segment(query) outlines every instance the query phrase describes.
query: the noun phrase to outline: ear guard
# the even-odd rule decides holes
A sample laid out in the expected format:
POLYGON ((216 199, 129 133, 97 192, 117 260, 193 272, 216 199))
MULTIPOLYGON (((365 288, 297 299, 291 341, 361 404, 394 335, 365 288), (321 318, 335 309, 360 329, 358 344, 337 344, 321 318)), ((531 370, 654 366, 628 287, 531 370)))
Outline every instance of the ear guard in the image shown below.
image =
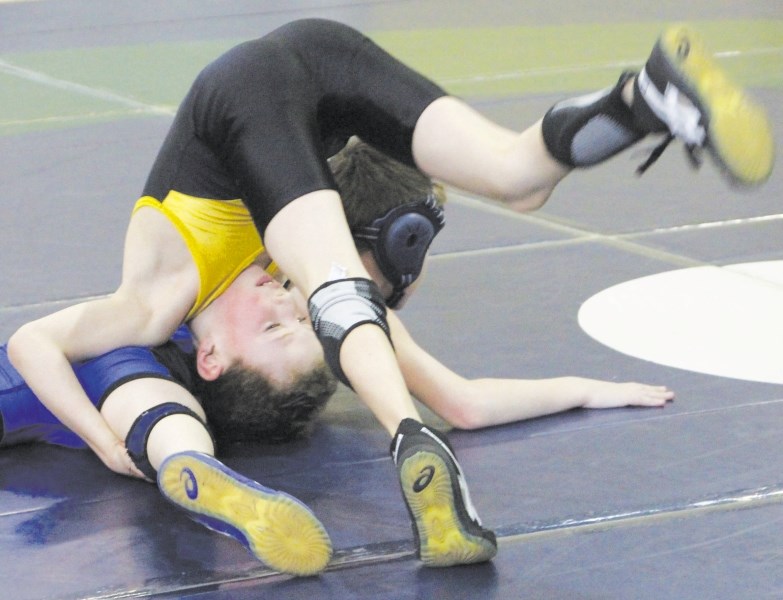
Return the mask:
POLYGON ((426 199, 412 202, 396 207, 367 226, 363 226, 352 230, 354 238, 367 240, 370 244, 375 260, 384 276, 393 286, 392 295, 385 300, 386 305, 393 310, 403 297, 405 289, 420 275, 428 249, 435 236, 445 225, 444 211, 438 204, 434 196, 430 194, 426 199))

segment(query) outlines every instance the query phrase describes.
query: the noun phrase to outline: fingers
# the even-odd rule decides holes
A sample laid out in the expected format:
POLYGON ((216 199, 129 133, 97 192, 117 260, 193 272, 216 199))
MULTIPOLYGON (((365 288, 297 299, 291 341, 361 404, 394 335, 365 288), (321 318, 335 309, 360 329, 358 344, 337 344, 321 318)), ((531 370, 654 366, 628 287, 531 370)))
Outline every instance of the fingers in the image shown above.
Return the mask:
POLYGON ((96 453, 103 463, 112 471, 120 475, 147 480, 149 479, 139 470, 130 456, 127 449, 122 441, 117 439, 111 447, 101 452, 96 450, 96 453))
POLYGON ((129 454, 123 442, 119 442, 120 449, 121 448, 124 472, 121 474, 136 478, 142 479, 150 481, 146 475, 140 471, 133 461, 129 454))
POLYGON ((148 477, 141 472, 135 465, 131 464, 128 469, 128 476, 132 477, 146 480, 151 481, 148 477))
POLYGON ((675 400, 675 393, 664 386, 653 386, 638 384, 641 388, 639 405, 646 406, 664 406, 667 402, 675 400))
POLYGON ((622 383, 598 381, 591 388, 588 401, 583 405, 587 408, 617 408, 625 406, 656 407, 661 407, 674 399, 674 392, 663 386, 650 385, 632 382, 622 383))

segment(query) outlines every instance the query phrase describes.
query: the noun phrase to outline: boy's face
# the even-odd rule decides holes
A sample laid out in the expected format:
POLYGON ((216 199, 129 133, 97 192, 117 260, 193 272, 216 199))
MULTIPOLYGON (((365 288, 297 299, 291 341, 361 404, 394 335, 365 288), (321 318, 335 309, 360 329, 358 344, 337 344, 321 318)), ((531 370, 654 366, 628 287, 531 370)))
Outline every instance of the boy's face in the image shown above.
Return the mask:
MULTIPOLYGON (((383 297, 388 298, 393 294, 393 286, 385 277, 381 272, 371 251, 367 250, 360 253, 360 256, 365 267, 373 280, 379 288, 383 297)), ((427 261, 425 257, 421 273, 413 283, 405 289, 404 295, 394 308, 394 310, 402 309, 415 291, 423 278, 426 270, 427 261)))
POLYGON ((240 360, 246 367, 255 369, 264 374, 272 384, 283 388, 291 383, 297 375, 306 372, 323 363, 323 350, 313 331, 305 304, 300 294, 291 292, 275 281, 259 266, 253 264, 240 274, 223 294, 213 302, 212 309, 218 317, 216 328, 219 332, 221 355, 229 365, 240 360))

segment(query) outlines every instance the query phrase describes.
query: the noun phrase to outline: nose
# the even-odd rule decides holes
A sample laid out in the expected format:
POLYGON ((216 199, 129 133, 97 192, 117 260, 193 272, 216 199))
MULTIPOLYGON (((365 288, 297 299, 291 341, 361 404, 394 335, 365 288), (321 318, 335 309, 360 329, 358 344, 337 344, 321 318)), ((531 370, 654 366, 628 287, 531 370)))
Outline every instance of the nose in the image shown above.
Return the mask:
POLYGON ((266 286, 266 301, 271 303, 277 310, 288 311, 290 306, 290 310, 293 311, 295 302, 293 300, 293 295, 280 284, 275 284, 274 287, 272 285, 266 286))

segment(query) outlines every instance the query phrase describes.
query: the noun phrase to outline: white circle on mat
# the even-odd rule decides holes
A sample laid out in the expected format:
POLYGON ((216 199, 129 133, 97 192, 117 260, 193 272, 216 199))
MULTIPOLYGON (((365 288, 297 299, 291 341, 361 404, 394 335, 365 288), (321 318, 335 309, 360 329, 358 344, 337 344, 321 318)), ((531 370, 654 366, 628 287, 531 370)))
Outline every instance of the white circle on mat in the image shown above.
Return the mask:
POLYGON ((702 373, 744 380, 783 384, 783 260, 721 266, 706 266, 666 272, 633 280, 605 289, 587 300, 578 311, 579 324, 586 333, 603 344, 622 353, 659 364, 702 373))

